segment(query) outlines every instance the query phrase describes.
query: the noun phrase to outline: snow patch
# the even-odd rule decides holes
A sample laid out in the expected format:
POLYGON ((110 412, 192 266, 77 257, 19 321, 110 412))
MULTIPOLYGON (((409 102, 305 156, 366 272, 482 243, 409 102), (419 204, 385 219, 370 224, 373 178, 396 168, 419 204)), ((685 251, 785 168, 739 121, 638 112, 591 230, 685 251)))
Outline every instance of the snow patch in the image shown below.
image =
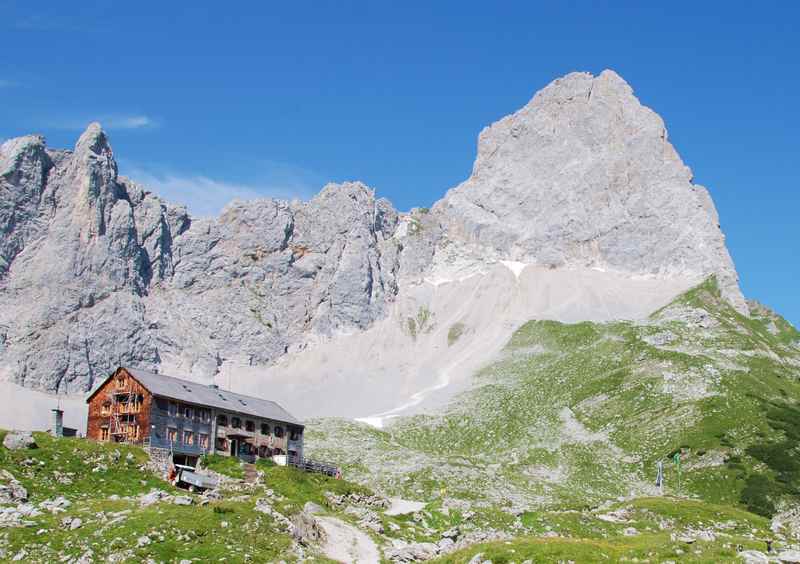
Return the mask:
POLYGON ((499 262, 511 270, 514 274, 518 280, 523 270, 529 265, 523 262, 502 260, 499 262))

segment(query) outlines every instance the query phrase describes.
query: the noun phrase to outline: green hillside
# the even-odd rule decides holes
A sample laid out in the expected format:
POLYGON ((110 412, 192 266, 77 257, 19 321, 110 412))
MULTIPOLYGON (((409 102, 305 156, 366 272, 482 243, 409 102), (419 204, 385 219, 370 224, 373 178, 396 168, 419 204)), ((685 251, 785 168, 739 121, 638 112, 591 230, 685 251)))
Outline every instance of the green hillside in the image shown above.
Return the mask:
POLYGON ((498 360, 476 376, 476 386, 456 400, 442 415, 405 417, 384 431, 336 419, 315 422, 309 434, 309 451, 343 463, 350 477, 388 493, 418 498, 462 500, 495 515, 488 522, 507 523, 510 515, 528 511, 586 509, 610 499, 655 495, 656 462, 662 461, 665 469, 665 494, 708 501, 770 516, 785 502, 798 496, 800 458, 796 447, 800 438, 800 382, 800 334, 788 322, 756 303, 751 318, 741 315, 722 299, 713 277, 642 322, 564 324, 551 321, 532 321, 519 328, 498 360), (674 458, 679 454, 680 474, 674 458))
MULTIPOLYGON (((254 509, 259 499, 269 498, 276 511, 288 517, 300 511, 308 500, 324 506, 327 491, 340 495, 367 490, 348 482, 305 473, 286 467, 258 467, 265 473, 262 484, 248 485, 233 481, 222 488, 223 500, 209 499, 173 487, 142 467, 148 455, 136 447, 96 443, 80 439, 55 439, 44 433, 35 433, 37 449, 10 451, 0 446, 0 471, 7 471, 26 488, 29 494, 28 505, 38 509, 41 514, 23 518, 21 526, 0 528, 0 561, 49 562, 121 562, 179 562, 184 559, 200 562, 267 562, 296 559, 291 538, 282 524, 272 516, 254 509), (144 507, 140 498, 154 489, 162 490, 166 495, 189 497, 192 505, 177 505, 168 498, 144 507), (41 507, 42 502, 57 500, 62 495, 68 506, 53 513, 41 507), (71 528, 74 519, 80 519, 80 527, 71 528)), ((0 482, 8 483, 7 477, 0 476, 0 482)))

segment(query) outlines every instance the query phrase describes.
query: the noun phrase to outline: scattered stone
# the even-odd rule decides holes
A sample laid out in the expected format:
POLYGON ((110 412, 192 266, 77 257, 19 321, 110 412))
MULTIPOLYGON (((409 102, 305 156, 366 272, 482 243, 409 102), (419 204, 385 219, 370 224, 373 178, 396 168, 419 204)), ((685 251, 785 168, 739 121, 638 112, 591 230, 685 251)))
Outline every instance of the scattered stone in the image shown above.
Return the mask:
POLYGON ((94 554, 92 550, 88 550, 82 554, 79 558, 75 560, 70 562, 70 564, 92 564, 95 562, 94 558, 94 554))
POLYGON ((64 512, 64 511, 73 504, 63 496, 60 496, 52 500, 47 500, 40 503, 39 506, 42 509, 54 513, 64 512))
POLYGON ((438 555, 439 548, 436 544, 427 542, 409 544, 403 547, 388 549, 385 553, 387 558, 393 562, 406 564, 407 563, 429 560, 438 555))
POLYGON ((782 563, 800 563, 800 551, 793 549, 789 549, 783 550, 778 554, 778 560, 782 563))
POLYGON ((150 545, 152 541, 151 540, 148 536, 140 536, 137 540, 137 545, 138 547, 142 547, 150 545))
POLYGON ((163 500, 168 500, 171 496, 165 492, 157 489, 152 489, 149 493, 141 495, 139 498, 139 502, 142 507, 146 507, 163 500))
POLYGON ((769 559, 766 555, 761 552, 754 550, 747 550, 739 553, 739 557, 743 559, 746 564, 769 564, 769 559))
POLYGON ((628 523, 631 516, 630 510, 623 508, 617 510, 608 512, 603 514, 597 515, 597 518, 602 521, 613 523, 628 523))
POLYGON ((674 342, 678 338, 675 334, 668 330, 666 330, 661 332, 643 337, 644 341, 656 347, 668 345, 674 342))
POLYGON ((460 531, 458 527, 454 527, 445 531, 441 534, 442 537, 454 540, 458 538, 460 534, 460 531))
POLYGON ((5 484, 0 484, 0 504, 15 504, 21 502, 27 501, 28 497, 28 492, 15 478, 11 473, 5 470, 0 470, 0 476, 8 482, 5 484))
POLYGON ((10 431, 5 437, 3 441, 3 446, 9 450, 30 449, 38 448, 31 432, 21 431, 10 431))
POLYGON ((623 535, 626 536, 635 536, 639 534, 638 530, 636 528, 632 527, 628 527, 623 530, 623 535))
POLYGON ((324 529, 319 524, 312 514, 304 511, 293 517, 291 521, 292 529, 292 535, 295 540, 300 543, 307 546, 322 542, 326 537, 324 529))
POLYGON ((441 554, 453 551, 455 548, 455 541, 451 538, 443 538, 437 543, 438 551, 441 554))
POLYGON ((311 515, 320 513, 324 512, 324 508, 316 503, 310 501, 305 503, 303 510, 307 513, 311 515))
POLYGON ((203 497, 209 500, 219 500, 223 498, 222 494, 219 490, 215 489, 211 489, 209 490, 205 490, 202 494, 203 497))
POLYGON ((270 500, 266 498, 261 498, 256 501, 255 510, 268 515, 281 524, 287 531, 292 532, 294 526, 290 520, 281 513, 274 509, 270 500))
POLYGON ((188 506, 193 504, 193 499, 188 496, 176 496, 172 498, 172 503, 176 505, 188 506))

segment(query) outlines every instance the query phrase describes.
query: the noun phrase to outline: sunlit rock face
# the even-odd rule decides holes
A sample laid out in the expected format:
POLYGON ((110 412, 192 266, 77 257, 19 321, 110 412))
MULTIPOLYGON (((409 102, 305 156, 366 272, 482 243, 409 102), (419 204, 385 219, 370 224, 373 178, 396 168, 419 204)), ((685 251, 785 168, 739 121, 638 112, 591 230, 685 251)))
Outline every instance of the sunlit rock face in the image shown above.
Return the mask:
POLYGON ((464 304, 508 303, 508 319, 489 311, 464 332, 472 360, 448 371, 471 370, 498 347, 525 316, 544 315, 604 319, 645 311, 626 307, 619 289, 632 279, 641 303, 656 306, 694 281, 715 273, 725 296, 740 312, 747 309, 707 190, 691 183, 691 173, 668 141, 663 120, 636 100, 630 87, 611 70, 596 77, 578 72, 552 82, 521 110, 484 129, 478 141, 478 154, 471 177, 451 191, 431 209, 400 213, 361 182, 330 184, 308 202, 265 199, 230 203, 217 219, 192 219, 185 208, 165 202, 135 182, 121 176, 105 132, 92 123, 71 151, 49 149, 39 135, 9 140, 0 147, 0 379, 55 392, 83 392, 118 365, 133 365, 207 381, 220 378, 225 366, 246 367, 248 375, 268 371, 271 388, 250 390, 272 396, 288 388, 326 395, 327 370, 337 367, 336 377, 366 378, 380 390, 384 376, 396 386, 392 397, 414 395, 416 387, 435 381, 443 356, 436 347, 444 319, 464 304), (364 355, 376 355, 383 376, 362 369, 347 346, 334 346, 340 339, 374 330, 381 321, 380 337, 364 339, 364 355), (400 329, 426 308, 440 317, 430 321, 431 330, 410 336, 400 329), (545 287, 573 292, 556 302, 534 294, 545 287), (569 276, 569 271, 602 271, 613 284, 595 275, 569 276), (294 385, 306 374, 315 374, 314 386, 294 385), (512 278, 493 268, 502 263, 511 267, 512 278), (432 362, 424 365, 420 347, 428 347, 432 362), (583 288, 602 279, 609 289, 583 288), (466 276, 486 276, 486 288, 466 276), (489 340, 480 328, 497 326, 489 340), (287 363, 276 375, 276 361, 287 363))
POLYGON ((473 243, 508 259, 555 267, 582 266, 653 276, 717 275, 726 297, 742 312, 747 311, 733 263, 726 248, 715 207, 706 189, 692 183, 692 174, 668 140, 665 124, 656 113, 639 103, 630 86, 615 73, 607 70, 595 77, 587 73, 574 73, 550 83, 522 109, 484 129, 479 137, 477 158, 470 178, 452 190, 434 207, 451 237, 473 243))

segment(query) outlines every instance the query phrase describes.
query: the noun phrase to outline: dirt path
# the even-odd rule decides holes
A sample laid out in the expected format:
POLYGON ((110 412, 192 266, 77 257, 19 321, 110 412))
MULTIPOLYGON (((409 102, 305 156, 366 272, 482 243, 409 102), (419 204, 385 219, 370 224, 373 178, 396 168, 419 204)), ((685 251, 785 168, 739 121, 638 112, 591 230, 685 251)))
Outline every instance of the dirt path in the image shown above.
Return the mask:
POLYGON ((352 526, 336 518, 327 516, 317 516, 316 519, 325 531, 327 538, 322 548, 324 553, 327 557, 344 563, 365 564, 376 564, 380 562, 380 555, 378 547, 367 534, 352 526))

